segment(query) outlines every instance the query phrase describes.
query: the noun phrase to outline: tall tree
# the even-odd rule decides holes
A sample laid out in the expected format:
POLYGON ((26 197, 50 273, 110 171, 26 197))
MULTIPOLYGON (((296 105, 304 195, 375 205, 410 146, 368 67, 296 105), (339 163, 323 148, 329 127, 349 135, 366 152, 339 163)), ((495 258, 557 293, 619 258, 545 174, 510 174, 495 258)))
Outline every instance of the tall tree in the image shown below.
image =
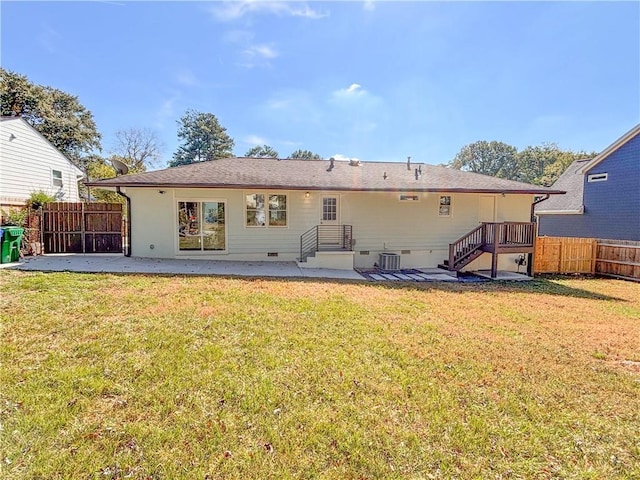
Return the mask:
POLYGON ((308 150, 306 150, 298 149, 290 154, 287 158, 290 159, 298 159, 317 160, 321 160, 322 158, 321 156, 315 153, 308 150))
POLYGON ((64 154, 80 166, 80 157, 89 154, 95 149, 101 149, 101 136, 97 129, 92 113, 81 104, 77 97, 52 87, 33 84, 26 76, 22 75, 0 68, 0 106, 2 115, 21 116, 28 122, 64 154))
MULTIPOLYGON (((116 176, 116 172, 109 159, 96 154, 93 154, 83 157, 84 170, 86 175, 86 180, 93 181, 101 179, 112 178, 116 176)), ((93 201, 113 203, 123 203, 123 198, 115 192, 94 187, 88 187, 81 182, 79 188, 81 197, 93 201)))
POLYGON ((257 145, 252 148, 246 152, 245 157, 262 158, 278 158, 278 152, 274 150, 271 146, 265 145, 259 146, 261 145, 257 145))
POLYGON ((170 167, 229 157, 233 155, 234 140, 226 132, 226 128, 222 127, 214 114, 187 110, 178 122, 179 126, 178 137, 182 142, 169 164, 170 167))
POLYGON ((517 180, 528 183, 539 184, 546 168, 557 160, 563 153, 555 143, 544 143, 539 146, 528 146, 518 153, 518 169, 517 180))
POLYGON ((449 162, 449 167, 483 174, 502 178, 511 179, 517 178, 518 165, 517 150, 516 148, 502 142, 493 141, 489 142, 485 141, 477 141, 477 142, 464 146, 451 162, 449 162))
POLYGON ((575 160, 588 159, 595 157, 598 154, 595 152, 587 153, 583 151, 578 152, 568 151, 560 151, 560 152, 553 162, 546 166, 541 176, 533 180, 534 183, 546 186, 552 186, 559 177, 575 160))
POLYGON ((130 166, 132 172, 141 172, 146 171, 147 167, 153 167, 158 165, 161 155, 162 146, 160 141, 152 130, 146 129, 130 128, 117 131, 115 135, 116 139, 114 151, 117 156, 122 158, 125 163, 130 166))

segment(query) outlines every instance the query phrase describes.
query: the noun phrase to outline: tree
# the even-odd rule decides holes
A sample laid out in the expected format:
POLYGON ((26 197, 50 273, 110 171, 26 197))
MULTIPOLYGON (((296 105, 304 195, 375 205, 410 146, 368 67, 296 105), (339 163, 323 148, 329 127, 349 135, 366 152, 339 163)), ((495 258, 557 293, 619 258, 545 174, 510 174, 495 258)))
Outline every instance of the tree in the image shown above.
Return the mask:
POLYGON ((278 152, 271 147, 267 145, 259 146, 261 145, 257 145, 246 152, 245 157, 262 158, 278 158, 278 152))
POLYGON ((497 177, 509 179, 513 179, 517 178, 518 165, 517 148, 501 142, 493 141, 489 142, 485 141, 477 141, 477 142, 464 146, 451 162, 447 166, 457 169, 474 172, 497 177))
POLYGON ((132 173, 142 172, 146 171, 147 167, 152 167, 157 165, 160 159, 162 149, 161 144, 153 130, 145 129, 130 128, 123 130, 116 131, 116 144, 114 150, 116 155, 129 166, 132 173))
MULTIPOLYGON (((88 181, 93 181, 103 179, 112 178, 116 176, 116 172, 111 164, 110 160, 99 155, 92 154, 83 158, 86 177, 88 181)), ((83 197, 93 201, 113 203, 123 203, 123 197, 112 191, 93 187, 89 188, 82 184, 80 192, 83 197)))
POLYGON ((169 163, 170 167, 229 157, 233 155, 234 140, 226 133, 226 129, 220 125, 216 116, 210 113, 203 113, 188 109, 178 123, 180 127, 178 131, 178 138, 183 141, 169 163))
POLYGON ((546 166, 541 176, 535 179, 534 183, 546 186, 551 186, 566 170, 575 160, 594 158, 597 154, 596 152, 588 153, 583 151, 579 152, 567 151, 560 151, 560 152, 553 162, 546 166))
POLYGON ((97 129, 92 113, 81 105, 77 97, 52 87, 33 84, 25 76, 0 68, 0 102, 2 115, 21 116, 66 156, 80 166, 80 157, 90 153, 95 149, 101 149, 101 136, 97 129))
POLYGON ((321 156, 308 150, 306 150, 298 149, 290 154, 287 158, 290 159, 296 159, 317 160, 321 160, 322 158, 321 156))
POLYGON ((544 143, 539 146, 528 146, 518 153, 518 175, 517 180, 527 183, 540 184, 543 175, 546 168, 557 160, 563 153, 555 143, 544 143))

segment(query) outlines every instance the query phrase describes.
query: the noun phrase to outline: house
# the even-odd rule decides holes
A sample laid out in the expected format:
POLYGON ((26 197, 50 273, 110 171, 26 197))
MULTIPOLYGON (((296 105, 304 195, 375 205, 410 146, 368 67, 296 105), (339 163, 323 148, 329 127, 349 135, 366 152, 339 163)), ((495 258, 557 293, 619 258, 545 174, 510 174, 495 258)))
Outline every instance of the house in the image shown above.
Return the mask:
POLYGON ((33 192, 43 191, 62 201, 79 202, 78 187, 78 180, 83 177, 83 172, 58 150, 23 118, 15 116, 2 116, 0 120, 0 207, 23 206, 33 192))
POLYGON ((539 235, 567 237, 580 237, 640 241, 640 123, 591 160, 580 160, 573 162, 554 184, 553 188, 567 191, 567 195, 551 197, 535 206, 535 211, 539 225, 539 235))
POLYGON ((87 183, 95 187, 116 189, 127 197, 130 210, 131 255, 143 257, 224 259, 248 261, 267 260, 298 261, 301 267, 346 269, 372 267, 376 264, 390 268, 434 267, 441 263, 451 270, 489 268, 515 270, 517 256, 532 252, 535 232, 531 217, 535 195, 563 193, 552 189, 427 164, 322 160, 228 158, 87 183), (482 255, 486 250, 495 255, 482 255))

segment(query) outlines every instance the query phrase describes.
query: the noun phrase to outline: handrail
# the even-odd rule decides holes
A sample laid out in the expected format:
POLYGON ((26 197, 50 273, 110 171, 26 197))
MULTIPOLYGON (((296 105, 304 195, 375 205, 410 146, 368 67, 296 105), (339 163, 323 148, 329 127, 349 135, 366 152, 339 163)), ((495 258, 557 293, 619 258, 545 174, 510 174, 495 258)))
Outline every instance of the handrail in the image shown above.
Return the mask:
POLYGON ((312 254, 318 251, 325 250, 344 250, 351 251, 353 248, 352 225, 316 225, 301 235, 300 240, 300 261, 304 262, 312 254))
POLYGON ((449 257, 448 264, 450 270, 456 270, 464 266, 472 260, 482 251, 491 251, 498 252, 501 248, 520 247, 532 247, 534 243, 535 230, 534 223, 530 222, 484 222, 449 245, 449 257))
POLYGON ((474 255, 483 248, 486 242, 486 225, 483 223, 465 235, 449 245, 449 257, 448 264, 450 270, 454 270, 461 266, 464 266, 466 260, 474 255))

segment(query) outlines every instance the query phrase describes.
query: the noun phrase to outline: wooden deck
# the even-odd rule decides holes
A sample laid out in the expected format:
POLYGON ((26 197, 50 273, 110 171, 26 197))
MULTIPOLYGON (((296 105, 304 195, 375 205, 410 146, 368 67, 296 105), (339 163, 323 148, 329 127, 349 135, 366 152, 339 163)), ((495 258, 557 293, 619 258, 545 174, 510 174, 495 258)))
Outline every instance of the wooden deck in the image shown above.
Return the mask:
POLYGON ((535 222, 484 222, 467 234, 449 245, 449 257, 446 265, 448 269, 458 271, 485 252, 492 253, 492 265, 491 274, 494 278, 497 273, 498 254, 521 253, 533 253, 535 248, 535 222))

